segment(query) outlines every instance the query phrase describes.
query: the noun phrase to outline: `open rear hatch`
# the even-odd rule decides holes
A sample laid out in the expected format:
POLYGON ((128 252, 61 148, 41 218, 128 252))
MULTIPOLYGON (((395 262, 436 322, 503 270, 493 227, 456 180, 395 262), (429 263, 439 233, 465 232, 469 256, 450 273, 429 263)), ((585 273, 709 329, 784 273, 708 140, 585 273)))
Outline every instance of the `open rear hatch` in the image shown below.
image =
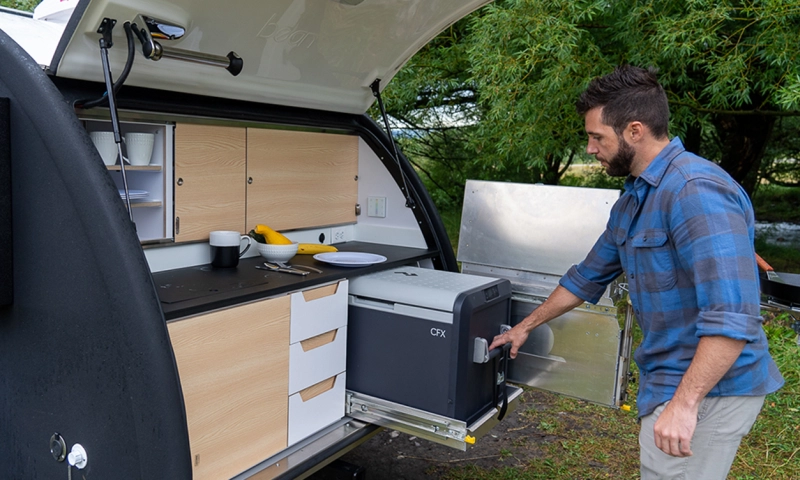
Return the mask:
MULTIPOLYGON (((109 56, 113 72, 121 72, 126 59, 126 38, 123 26, 125 22, 136 23, 150 38, 147 42, 137 39, 137 59, 125 85, 271 104, 361 114, 375 101, 369 86, 378 78, 384 87, 413 54, 448 26, 489 1, 485 0, 430 0, 425 2, 377 0, 291 0, 218 2, 181 0, 164 1, 80 0, 77 5, 51 60, 36 59, 58 77, 102 82, 104 78, 100 62, 98 29, 106 18, 116 21, 109 56), (233 58, 241 58, 241 71, 234 76, 226 63, 233 58), (144 59, 149 45, 162 53, 159 61, 144 59)), ((31 27, 26 27, 28 34, 11 35, 23 47, 37 42, 31 27)))

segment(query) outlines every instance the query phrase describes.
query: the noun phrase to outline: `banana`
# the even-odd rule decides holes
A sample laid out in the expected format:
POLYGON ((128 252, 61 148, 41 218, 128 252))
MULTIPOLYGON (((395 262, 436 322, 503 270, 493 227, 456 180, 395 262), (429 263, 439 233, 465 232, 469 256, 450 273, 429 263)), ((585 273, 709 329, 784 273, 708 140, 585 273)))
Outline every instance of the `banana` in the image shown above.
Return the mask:
POLYGON ((339 250, 335 247, 330 245, 317 244, 299 243, 297 254, 313 254, 331 252, 336 252, 339 250))
POLYGON ((255 232, 264 236, 268 244, 285 244, 283 245, 294 243, 283 235, 267 226, 265 225, 259 224, 254 228, 255 232))

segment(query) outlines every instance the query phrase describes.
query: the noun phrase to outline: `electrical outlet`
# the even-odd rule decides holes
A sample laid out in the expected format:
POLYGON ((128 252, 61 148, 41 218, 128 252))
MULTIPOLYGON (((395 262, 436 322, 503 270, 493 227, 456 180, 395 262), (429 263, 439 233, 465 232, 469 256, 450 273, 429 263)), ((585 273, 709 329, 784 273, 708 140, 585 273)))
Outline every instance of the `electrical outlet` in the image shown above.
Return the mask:
POLYGON ((331 236, 330 243, 334 244, 337 243, 342 243, 347 241, 346 236, 346 232, 344 227, 332 227, 331 230, 331 236))

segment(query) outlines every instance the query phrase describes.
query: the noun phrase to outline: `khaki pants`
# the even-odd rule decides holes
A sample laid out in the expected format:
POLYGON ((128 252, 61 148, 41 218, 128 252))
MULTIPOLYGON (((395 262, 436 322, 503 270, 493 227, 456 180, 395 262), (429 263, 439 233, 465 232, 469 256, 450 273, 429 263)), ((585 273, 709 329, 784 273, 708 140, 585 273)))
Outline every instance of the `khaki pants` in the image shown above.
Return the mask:
POLYGON ((731 396, 727 397, 705 397, 698 410, 698 423, 691 441, 692 457, 673 457, 658 449, 655 444, 653 429, 657 419, 669 402, 659 405, 653 413, 642 418, 639 440, 640 446, 641 476, 642 480, 668 479, 697 480, 724 480, 734 459, 741 440, 751 429, 764 403, 764 396, 731 396))

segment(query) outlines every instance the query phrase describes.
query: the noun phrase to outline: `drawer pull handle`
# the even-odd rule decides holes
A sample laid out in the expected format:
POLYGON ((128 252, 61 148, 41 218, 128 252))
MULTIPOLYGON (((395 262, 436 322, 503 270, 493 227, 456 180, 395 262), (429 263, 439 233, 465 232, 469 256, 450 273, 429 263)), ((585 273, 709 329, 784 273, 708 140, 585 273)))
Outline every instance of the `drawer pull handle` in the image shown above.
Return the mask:
POLYGON ((334 376, 329 378, 307 388, 299 392, 301 398, 304 403, 334 388, 336 380, 336 376, 334 376))
POLYGON ((330 285, 310 290, 303 291, 302 293, 304 298, 306 302, 310 302, 324 297, 335 295, 338 289, 338 283, 330 285))
POLYGON ((300 342, 302 348, 304 352, 307 352, 314 349, 333 342, 335 340, 338 330, 332 330, 310 338, 300 342))

